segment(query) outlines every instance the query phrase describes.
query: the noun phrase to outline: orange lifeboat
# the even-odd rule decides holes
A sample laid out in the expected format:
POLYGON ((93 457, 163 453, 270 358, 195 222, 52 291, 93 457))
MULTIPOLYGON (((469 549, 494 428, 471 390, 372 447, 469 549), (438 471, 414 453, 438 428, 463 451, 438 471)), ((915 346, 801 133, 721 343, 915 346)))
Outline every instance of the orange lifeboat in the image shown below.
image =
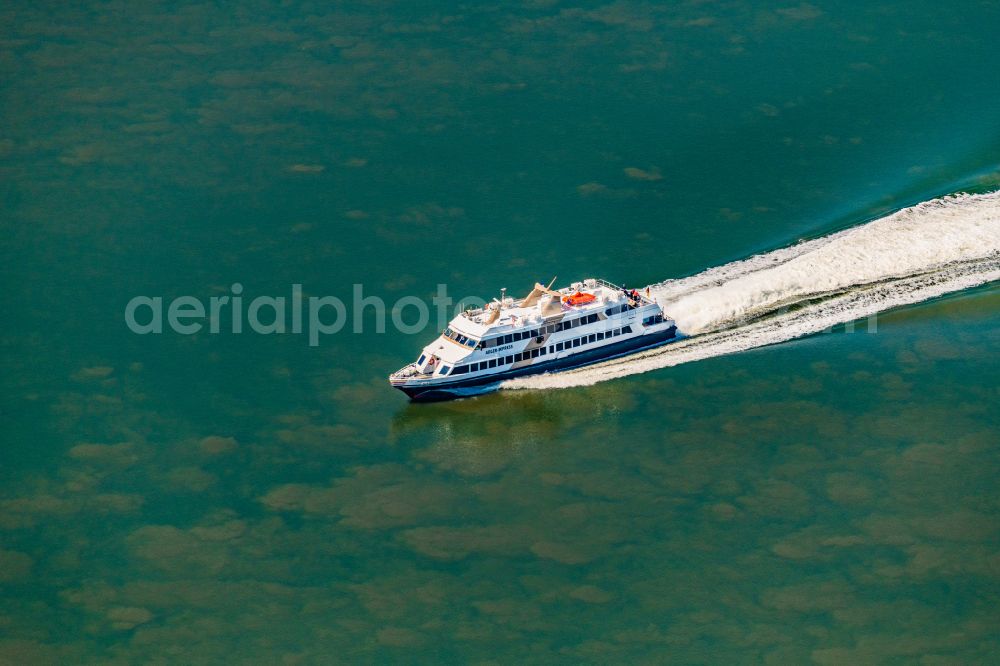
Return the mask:
POLYGON ((596 300, 596 298, 593 294, 578 292, 571 295, 563 297, 563 302, 571 306, 577 306, 590 303, 596 300))

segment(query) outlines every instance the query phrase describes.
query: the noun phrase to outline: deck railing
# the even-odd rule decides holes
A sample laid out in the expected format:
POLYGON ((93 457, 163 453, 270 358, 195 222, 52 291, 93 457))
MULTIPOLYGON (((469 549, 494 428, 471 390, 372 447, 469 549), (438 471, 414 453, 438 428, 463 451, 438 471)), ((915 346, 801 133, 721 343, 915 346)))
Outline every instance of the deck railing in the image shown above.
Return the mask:
MULTIPOLYGON (((599 285, 609 288, 617 292, 623 291, 623 288, 620 286, 602 279, 594 278, 595 282, 599 285)), ((639 293, 639 304, 651 304, 655 302, 650 298, 646 297, 643 291, 637 290, 639 293)))
POLYGON ((621 291, 621 287, 605 280, 598 278, 594 278, 594 281, 599 285, 604 286, 617 291, 621 291))

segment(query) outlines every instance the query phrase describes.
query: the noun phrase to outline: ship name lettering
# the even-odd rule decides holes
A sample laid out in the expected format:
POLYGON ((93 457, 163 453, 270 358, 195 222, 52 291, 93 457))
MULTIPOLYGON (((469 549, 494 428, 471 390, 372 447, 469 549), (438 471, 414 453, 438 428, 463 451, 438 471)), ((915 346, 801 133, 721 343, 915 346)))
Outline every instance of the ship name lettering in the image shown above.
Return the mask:
POLYGON ((486 349, 484 353, 488 355, 497 353, 501 351, 507 350, 513 348, 513 344, 509 344, 507 345, 487 350, 486 349))

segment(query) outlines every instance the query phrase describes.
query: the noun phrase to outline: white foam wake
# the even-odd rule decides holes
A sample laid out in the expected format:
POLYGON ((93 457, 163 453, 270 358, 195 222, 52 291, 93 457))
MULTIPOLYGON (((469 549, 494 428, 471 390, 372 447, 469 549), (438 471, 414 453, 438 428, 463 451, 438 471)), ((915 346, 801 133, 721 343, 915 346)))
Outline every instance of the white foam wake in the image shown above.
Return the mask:
POLYGON ((505 381, 501 388, 548 388, 577 386, 772 344, 818 332, 835 325, 867 317, 881 311, 919 302, 1000 279, 1000 192, 974 195, 960 194, 925 202, 848 230, 711 269, 685 279, 667 281, 650 287, 655 298, 689 338, 663 347, 571 371, 505 381))

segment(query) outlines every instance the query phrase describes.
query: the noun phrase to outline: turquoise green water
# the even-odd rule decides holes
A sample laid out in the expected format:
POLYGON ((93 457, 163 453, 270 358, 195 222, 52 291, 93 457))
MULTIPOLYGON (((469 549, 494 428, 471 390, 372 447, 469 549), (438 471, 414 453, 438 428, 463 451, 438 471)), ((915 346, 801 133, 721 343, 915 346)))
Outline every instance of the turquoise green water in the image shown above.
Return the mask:
POLYGON ((596 275, 635 286, 686 274, 840 228, 943 193, 1000 186, 1000 93, 995 74, 1000 8, 989 2, 570 4, 542 0, 515 5, 310 4, 178 4, 8 5, 0 12, 0 177, 4 330, 0 355, 0 663, 291 662, 986 663, 1000 654, 1000 409, 1000 295, 994 285, 879 316, 876 335, 860 327, 581 388, 501 393, 448 404, 410 405, 384 381, 434 334, 343 330, 311 348, 303 335, 134 335, 123 324, 124 305, 135 295, 211 297, 240 281, 247 295, 287 295, 295 282, 309 294, 350 298, 355 283, 391 302, 407 294, 429 299, 441 282, 456 296, 525 291, 536 280, 596 275))

